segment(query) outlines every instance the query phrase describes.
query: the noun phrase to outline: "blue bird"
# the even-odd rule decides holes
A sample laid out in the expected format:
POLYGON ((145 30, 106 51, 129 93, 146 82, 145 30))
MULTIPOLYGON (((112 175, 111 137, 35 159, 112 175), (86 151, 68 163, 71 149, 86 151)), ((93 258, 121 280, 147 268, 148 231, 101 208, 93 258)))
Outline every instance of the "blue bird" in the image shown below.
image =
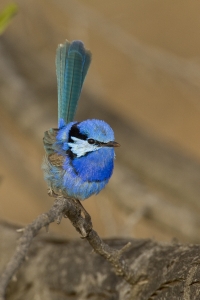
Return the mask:
POLYGON ((114 141, 114 133, 111 127, 105 122, 101 120, 91 119, 80 122, 73 121, 84 80, 91 62, 91 51, 84 49, 84 44, 80 41, 74 41, 70 44, 67 40, 65 43, 58 46, 56 56, 56 70, 58 89, 58 129, 51 129, 45 132, 43 141, 45 150, 45 156, 42 167, 44 173, 44 177, 48 185, 50 195, 63 195, 80 200, 84 200, 94 194, 98 194, 105 186, 108 182, 113 172, 115 154, 114 147, 119 147, 118 143, 114 141))

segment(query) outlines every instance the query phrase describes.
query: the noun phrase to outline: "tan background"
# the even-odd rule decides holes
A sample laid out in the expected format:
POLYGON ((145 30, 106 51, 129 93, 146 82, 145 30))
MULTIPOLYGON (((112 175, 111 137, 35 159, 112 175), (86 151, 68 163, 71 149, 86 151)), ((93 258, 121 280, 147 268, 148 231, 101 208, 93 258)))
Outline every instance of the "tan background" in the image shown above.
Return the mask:
MULTIPOLYGON (((63 42, 66 38, 70 40, 81 39, 93 54, 93 61, 84 86, 84 92, 89 95, 107 111, 111 111, 119 117, 121 123, 133 128, 138 127, 150 138, 154 138, 173 151, 191 158, 198 166, 200 162, 200 42, 199 34, 200 28, 200 2, 185 0, 152 1, 146 0, 126 1, 112 0, 107 1, 87 0, 40 0, 28 1, 14 1, 19 4, 19 12, 0 40, 2 50, 0 71, 1 75, 0 122, 1 143, 0 148, 0 167, 1 183, 0 218, 24 224, 28 223, 40 213, 47 210, 53 201, 47 195, 40 168, 43 152, 41 140, 44 130, 56 126, 56 84, 54 60, 57 44, 63 42)), ((114 175, 109 187, 99 195, 84 202, 85 206, 91 214, 94 225, 101 236, 117 236, 152 237, 163 240, 169 240, 174 237, 184 241, 198 241, 198 238, 191 237, 189 227, 194 218, 198 219, 200 209, 198 205, 190 207, 189 195, 186 204, 169 195, 170 191, 151 182, 150 189, 159 196, 165 194, 165 202, 163 206, 163 214, 173 213, 178 220, 179 207, 186 209, 184 214, 190 217, 180 217, 181 221, 174 230, 166 226, 160 226, 156 219, 146 218, 142 208, 135 207, 132 213, 115 204, 116 189, 120 189, 120 181, 118 175, 114 175), (173 207, 168 213, 166 206, 175 203, 177 211, 173 207), (178 230, 184 225, 184 230, 178 230), (193 219, 193 212, 197 214, 193 219)), ((60 226, 51 226, 51 229, 70 237, 78 236, 65 219, 60 226)), ((117 152, 119 157, 126 156, 129 137, 125 131, 126 143, 117 152)), ((128 167, 121 158, 120 173, 127 174, 123 169, 128 167)), ((136 168, 133 172, 142 180, 141 172, 136 168)), ((79 117, 84 107, 84 98, 79 107, 79 117)), ((3 0, 0 5, 0 9, 10 2, 3 0)), ((148 187, 149 179, 141 182, 148 187)), ((174 183, 180 179, 172 175, 174 183)), ((130 196, 130 202, 138 202, 130 196)), ((194 172, 183 168, 183 172, 194 172)), ((194 174, 195 180, 199 180, 198 175, 194 174)), ((164 178, 163 170, 159 176, 164 178)), ((117 128, 114 128, 117 137, 117 128)), ((130 186, 135 186, 130 182, 130 186)))

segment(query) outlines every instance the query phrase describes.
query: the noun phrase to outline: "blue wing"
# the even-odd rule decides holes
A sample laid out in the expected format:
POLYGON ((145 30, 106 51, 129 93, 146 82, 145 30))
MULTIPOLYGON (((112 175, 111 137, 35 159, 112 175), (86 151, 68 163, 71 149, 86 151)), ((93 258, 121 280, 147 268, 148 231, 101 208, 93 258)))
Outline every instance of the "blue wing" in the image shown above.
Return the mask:
POLYGON ((74 41, 70 44, 67 40, 65 43, 58 46, 56 56, 56 70, 58 89, 58 124, 62 124, 62 119, 67 123, 73 121, 81 91, 83 83, 89 67, 91 60, 91 51, 84 49, 84 44, 80 41, 74 41))

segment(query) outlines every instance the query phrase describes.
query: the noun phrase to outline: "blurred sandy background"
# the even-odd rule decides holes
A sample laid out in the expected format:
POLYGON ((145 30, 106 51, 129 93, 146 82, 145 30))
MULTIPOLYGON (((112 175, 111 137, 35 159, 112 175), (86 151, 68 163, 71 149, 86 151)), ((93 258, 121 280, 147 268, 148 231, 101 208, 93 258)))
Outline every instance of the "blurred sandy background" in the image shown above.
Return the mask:
MULTIPOLYGON (((98 195, 85 201, 84 205, 92 216, 94 227, 102 237, 117 236, 147 237, 162 240, 170 240, 175 237, 184 242, 200 242, 200 211, 200 55, 199 21, 200 1, 172 0, 165 1, 155 0, 123 0, 98 1, 94 0, 20 0, 15 2, 19 5, 19 12, 0 39, 0 213, 0 218, 16 223, 25 224, 30 222, 39 214, 49 209, 53 200, 47 196, 40 165, 43 157, 42 135, 45 130, 56 126, 57 118, 57 98, 55 68, 55 51, 58 43, 68 40, 81 39, 93 54, 93 61, 84 85, 83 95, 78 110, 77 119, 81 120, 87 117, 102 118, 112 125, 121 148, 117 149, 116 169, 108 187, 98 195)), ((50 229, 71 238, 78 236, 67 220, 63 220, 61 225, 52 225, 50 229)), ((1 0, 0 11, 10 2, 6 0, 1 0)))

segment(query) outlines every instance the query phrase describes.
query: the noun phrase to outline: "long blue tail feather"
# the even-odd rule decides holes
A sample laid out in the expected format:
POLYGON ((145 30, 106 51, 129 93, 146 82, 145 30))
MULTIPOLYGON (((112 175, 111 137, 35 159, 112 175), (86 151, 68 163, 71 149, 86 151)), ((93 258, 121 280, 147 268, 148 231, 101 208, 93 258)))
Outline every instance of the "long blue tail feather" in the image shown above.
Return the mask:
POLYGON ((58 99, 58 120, 61 118, 62 114, 62 99, 64 83, 65 75, 65 64, 68 51, 70 44, 67 40, 65 43, 66 44, 60 44, 57 49, 56 56, 56 69, 57 81, 58 99))
POLYGON ((81 91, 83 83, 89 67, 91 60, 91 51, 84 49, 84 44, 80 41, 74 41, 70 44, 67 40, 64 45, 58 45, 56 56, 56 69, 58 88, 58 125, 63 123, 59 121, 62 119, 67 123, 73 121, 81 91))

